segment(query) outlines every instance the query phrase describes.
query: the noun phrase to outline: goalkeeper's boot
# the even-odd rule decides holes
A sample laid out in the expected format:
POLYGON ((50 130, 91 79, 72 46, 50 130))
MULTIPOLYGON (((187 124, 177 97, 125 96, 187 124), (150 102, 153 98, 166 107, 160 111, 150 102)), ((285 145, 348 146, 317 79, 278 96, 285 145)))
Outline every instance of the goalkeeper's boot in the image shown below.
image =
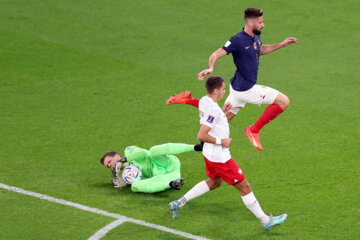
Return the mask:
POLYGON ((191 93, 188 91, 186 91, 179 94, 176 94, 168 98, 166 102, 167 105, 178 104, 182 104, 186 103, 186 101, 192 98, 193 98, 191 93))
POLYGON ((251 132, 251 126, 248 126, 248 127, 244 129, 244 133, 248 138, 253 146, 260 151, 264 150, 263 149, 260 143, 259 138, 259 134, 257 133, 251 132))
POLYGON ((263 226, 265 230, 269 230, 273 228, 273 227, 281 224, 286 220, 287 216, 287 214, 283 214, 279 216, 275 216, 274 218, 271 213, 270 218, 270 222, 268 224, 264 225, 263 226))
POLYGON ((175 220, 176 219, 178 218, 178 214, 179 210, 180 210, 178 201, 176 200, 172 202, 171 202, 168 204, 170 208, 170 212, 175 220))
POLYGON ((172 189, 180 190, 181 188, 184 184, 185 183, 183 178, 180 178, 176 180, 170 182, 169 185, 172 189))

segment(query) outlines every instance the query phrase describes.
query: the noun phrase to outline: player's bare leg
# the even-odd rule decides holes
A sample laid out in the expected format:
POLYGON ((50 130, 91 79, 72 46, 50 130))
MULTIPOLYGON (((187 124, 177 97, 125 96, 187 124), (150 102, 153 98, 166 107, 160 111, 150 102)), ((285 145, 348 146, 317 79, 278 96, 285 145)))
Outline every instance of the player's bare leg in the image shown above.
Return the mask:
POLYGON ((210 189, 211 190, 212 190, 221 186, 223 180, 220 178, 218 177, 214 179, 208 178, 210 179, 206 180, 206 183, 210 189))
POLYGON ((226 116, 229 123, 230 123, 230 121, 237 115, 229 111, 225 113, 226 116))
POLYGON ((275 98, 277 99, 275 99, 273 104, 277 104, 278 105, 284 110, 289 106, 290 102, 289 98, 284 94, 280 92, 279 92, 278 96, 275 98))
POLYGON ((237 184, 233 185, 234 187, 238 189, 241 195, 244 196, 252 192, 251 186, 245 178, 243 181, 237 184))

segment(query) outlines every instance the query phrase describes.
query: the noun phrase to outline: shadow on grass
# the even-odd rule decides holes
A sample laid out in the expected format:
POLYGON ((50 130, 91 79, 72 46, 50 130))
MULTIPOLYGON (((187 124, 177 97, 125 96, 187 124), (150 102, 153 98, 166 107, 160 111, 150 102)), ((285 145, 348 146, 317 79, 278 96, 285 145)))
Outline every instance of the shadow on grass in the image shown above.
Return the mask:
POLYGON ((113 186, 111 184, 107 183, 97 183, 93 184, 89 184, 88 186, 94 188, 113 188, 113 186))
POLYGON ((181 193, 181 192, 176 190, 170 189, 161 192, 153 193, 149 193, 133 192, 131 191, 131 187, 118 188, 114 188, 111 183, 94 183, 92 184, 88 184, 89 188, 104 189, 111 191, 113 193, 118 193, 118 194, 137 197, 141 199, 143 198, 147 198, 151 196, 162 199, 163 198, 169 199, 172 195, 177 193, 181 193))

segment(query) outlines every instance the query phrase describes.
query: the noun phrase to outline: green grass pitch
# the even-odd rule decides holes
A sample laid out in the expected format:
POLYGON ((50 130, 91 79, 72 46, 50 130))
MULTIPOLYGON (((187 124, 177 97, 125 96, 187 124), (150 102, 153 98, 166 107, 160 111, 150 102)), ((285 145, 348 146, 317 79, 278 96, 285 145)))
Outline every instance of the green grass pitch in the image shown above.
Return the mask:
MULTIPOLYGON (((186 1, 154 0, 150 1, 128 0, 118 1, 82 0, 76 1, 0 0, 0 183, 25 189, 212 239, 360 239, 359 177, 360 143, 359 64, 360 41, 359 20, 360 2, 355 0, 337 1, 286 1, 282 0, 256 1, 186 1), (268 232, 264 231, 258 221, 243 204, 239 192, 225 184, 220 188, 190 202, 181 212, 178 220, 173 220, 168 212, 168 203, 180 197, 196 183, 206 178, 203 159, 200 153, 187 153, 179 156, 186 183, 181 191, 168 191, 152 195, 131 193, 130 189, 112 189, 110 172, 99 164, 99 159, 106 151, 115 150, 122 152, 126 146, 133 145, 148 148, 154 145, 169 142, 197 143, 196 137, 199 128, 197 108, 183 105, 165 106, 165 100, 171 95, 188 89, 198 98, 205 94, 204 83, 196 81, 196 74, 207 67, 208 56, 243 28, 243 10, 248 7, 264 8, 265 27, 262 34, 263 44, 277 43, 290 36, 299 38, 299 43, 261 57, 258 83, 276 88, 290 97, 291 104, 287 110, 262 130, 260 139, 265 151, 259 152, 252 148, 241 131, 260 116, 266 106, 247 105, 231 123, 232 155, 242 168, 264 211, 276 214, 288 213, 288 219, 284 224, 268 232)), ((114 220, 110 218, 0 189, 0 239, 86 239, 114 220)), ((107 234, 103 239, 184 239, 178 236, 130 223, 124 223, 107 234)), ((227 86, 235 70, 231 56, 218 60, 214 74, 225 77, 227 86)))

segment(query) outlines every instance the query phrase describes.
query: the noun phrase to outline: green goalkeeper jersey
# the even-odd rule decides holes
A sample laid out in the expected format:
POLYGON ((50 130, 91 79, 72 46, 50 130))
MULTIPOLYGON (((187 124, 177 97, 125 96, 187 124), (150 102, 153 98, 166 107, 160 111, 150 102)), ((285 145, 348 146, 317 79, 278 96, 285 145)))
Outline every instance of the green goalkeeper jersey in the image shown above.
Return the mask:
POLYGON ((142 178, 150 178, 159 174, 165 174, 169 172, 169 168, 173 161, 174 157, 173 155, 182 153, 187 152, 194 151, 194 145, 191 145, 179 143, 165 143, 167 144, 157 145, 152 147, 148 150, 134 146, 130 146, 126 148, 124 154, 128 161, 124 165, 126 168, 131 162, 138 167, 139 167, 142 173, 142 178))
POLYGON ((127 159, 127 161, 124 165, 125 167, 129 165, 130 163, 131 162, 138 167, 139 167, 142 173, 142 177, 145 178, 149 178, 153 176, 153 170, 152 170, 154 165, 152 161, 151 160, 150 152, 148 150, 134 146, 130 146, 125 149, 125 156, 127 159))

